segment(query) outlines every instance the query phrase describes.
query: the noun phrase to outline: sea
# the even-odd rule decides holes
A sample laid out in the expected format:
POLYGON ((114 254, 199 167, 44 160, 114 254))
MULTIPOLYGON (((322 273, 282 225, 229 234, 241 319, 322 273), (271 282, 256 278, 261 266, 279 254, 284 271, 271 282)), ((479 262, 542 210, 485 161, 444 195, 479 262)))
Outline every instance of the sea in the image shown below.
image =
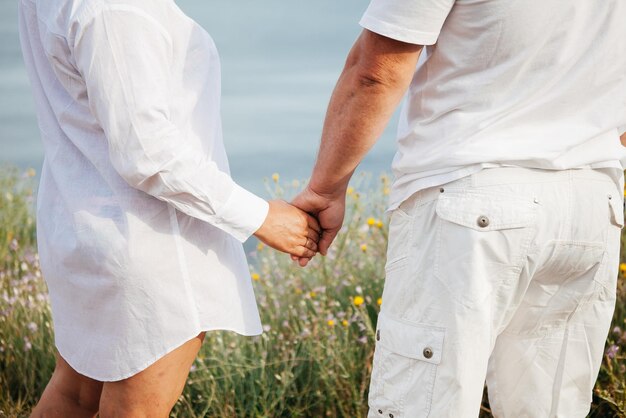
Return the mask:
MULTIPOLYGON (((368 4, 365 0, 176 0, 179 7, 208 31, 214 39, 219 51, 222 65, 222 110, 224 138, 233 178, 244 187, 264 197, 269 197, 265 182, 277 172, 282 182, 307 179, 314 164, 327 104, 350 48, 362 30, 358 23, 368 4)), ((34 105, 20 50, 17 23, 17 0, 0 0, 0 122, 0 165, 7 163, 39 171, 43 160, 43 150, 37 125, 34 105)), ((395 148, 397 112, 378 142, 359 167, 357 178, 369 172, 373 176, 388 172, 395 148)))

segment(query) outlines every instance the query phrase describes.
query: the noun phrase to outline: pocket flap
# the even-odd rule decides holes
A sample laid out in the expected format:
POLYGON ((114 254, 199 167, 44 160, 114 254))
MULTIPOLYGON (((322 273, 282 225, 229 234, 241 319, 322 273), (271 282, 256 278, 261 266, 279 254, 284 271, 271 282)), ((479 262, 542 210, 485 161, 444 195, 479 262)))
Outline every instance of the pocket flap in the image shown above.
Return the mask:
POLYGON ((439 364, 441 360, 445 330, 442 328, 410 323, 392 318, 381 312, 378 317, 377 334, 377 343, 393 353, 409 358, 420 360, 434 364, 439 364))
POLYGON ((531 223, 534 213, 533 203, 526 200, 503 197, 492 194, 456 193, 447 191, 440 196, 436 209, 437 215, 442 219, 481 231, 489 231, 503 229, 522 228, 527 226, 531 223))
POLYGON ((624 210, 623 201, 620 199, 614 197, 609 199, 609 203, 611 210, 611 215, 612 219, 611 220, 613 224, 621 228, 625 227, 624 226, 624 210))

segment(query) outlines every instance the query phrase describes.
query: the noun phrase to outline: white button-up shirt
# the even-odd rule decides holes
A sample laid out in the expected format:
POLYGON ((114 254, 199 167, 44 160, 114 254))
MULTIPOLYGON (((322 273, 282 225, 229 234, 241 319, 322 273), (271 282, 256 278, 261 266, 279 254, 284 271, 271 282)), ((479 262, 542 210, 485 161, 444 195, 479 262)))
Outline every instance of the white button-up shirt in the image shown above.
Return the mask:
POLYGON ((172 0, 20 0, 20 39, 36 105, 45 154, 37 203, 37 228, 41 267, 50 293, 57 349, 73 368, 85 375, 101 381, 119 380, 137 373, 202 330, 225 329, 248 335, 262 332, 242 243, 263 223, 269 207, 266 201, 241 188, 231 179, 222 139, 220 116, 220 64, 215 45, 207 32, 185 15, 172 0))

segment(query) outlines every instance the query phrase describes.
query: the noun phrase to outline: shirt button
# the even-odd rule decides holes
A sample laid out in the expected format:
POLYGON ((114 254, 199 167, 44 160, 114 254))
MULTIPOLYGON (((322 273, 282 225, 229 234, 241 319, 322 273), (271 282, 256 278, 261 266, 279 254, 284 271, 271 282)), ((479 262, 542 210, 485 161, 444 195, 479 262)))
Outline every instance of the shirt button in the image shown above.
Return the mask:
POLYGON ((379 414, 383 414, 383 412, 380 408, 378 411, 379 414))
POLYGON ((389 418, 394 418, 394 416, 391 412, 389 415, 389 418))
POLYGON ((427 359, 428 359, 432 358, 433 354, 433 352, 432 348, 428 347, 425 347, 423 351, 423 356, 427 359))
POLYGON ((485 216, 479 216, 477 220, 477 222, 478 226, 483 228, 488 226, 490 222, 489 223, 489 218, 485 216))
POLYGON ((379 341, 380 339, 380 330, 377 330, 376 335, 376 340, 379 341))

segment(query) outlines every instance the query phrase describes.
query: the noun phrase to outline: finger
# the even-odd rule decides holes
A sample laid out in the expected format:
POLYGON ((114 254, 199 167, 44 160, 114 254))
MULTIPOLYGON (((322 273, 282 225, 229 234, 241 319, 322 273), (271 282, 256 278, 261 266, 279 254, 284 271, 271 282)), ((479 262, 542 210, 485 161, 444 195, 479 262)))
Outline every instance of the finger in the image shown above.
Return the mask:
POLYGON ((312 258, 315 256, 316 252, 309 249, 305 247, 298 247, 295 254, 296 255, 300 258, 312 258))
POLYGON ((320 233, 314 230, 309 228, 307 232, 307 237, 311 240, 317 243, 319 242, 320 237, 320 233))
POLYGON ((317 219, 312 216, 308 214, 307 215, 307 221, 309 228, 314 230, 315 231, 319 234, 322 232, 322 228, 321 228, 317 219))
POLYGON ((338 228, 333 230, 324 230, 320 239, 318 247, 319 251, 322 255, 326 256, 329 248, 332 243, 338 232, 338 228))
POLYGON ((298 261, 300 266, 302 267, 306 267, 306 266, 311 259, 309 258, 300 258, 298 261))
POLYGON ((308 238, 304 238, 306 239, 304 246, 305 247, 315 252, 317 252, 318 248, 318 246, 317 242, 312 240, 308 238))
POLYGON ((293 261, 297 261, 301 258, 295 255, 291 254, 290 256, 293 261))

